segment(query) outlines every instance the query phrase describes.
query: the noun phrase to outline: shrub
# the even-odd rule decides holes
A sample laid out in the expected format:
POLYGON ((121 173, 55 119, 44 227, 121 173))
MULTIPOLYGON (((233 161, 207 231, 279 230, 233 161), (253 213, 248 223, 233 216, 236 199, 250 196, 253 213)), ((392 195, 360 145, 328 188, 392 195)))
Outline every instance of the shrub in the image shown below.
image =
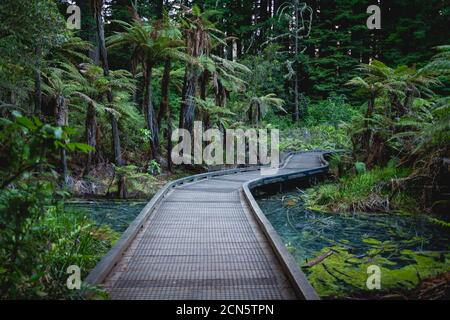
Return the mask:
MULTIPOLYGON (((2 194, 1 202, 2 221, 8 221, 3 214, 6 210, 10 213, 11 217, 27 211, 35 214, 22 222, 22 232, 19 240, 14 239, 11 228, 3 228, 0 243, 0 298, 14 299, 51 298, 63 298, 78 297, 79 291, 72 291, 67 288, 66 281, 68 275, 66 271, 68 266, 73 265, 80 267, 82 280, 117 239, 117 233, 106 227, 98 227, 85 216, 79 213, 64 211, 61 204, 47 206, 51 189, 47 187, 43 193, 41 188, 34 188, 18 193, 16 189, 6 197, 2 194)), ((15 218, 13 223, 19 220, 15 218)))
POLYGON ((349 149, 351 144, 346 132, 343 128, 329 125, 320 125, 318 126, 293 129, 282 131, 280 135, 280 151, 295 151, 304 150, 325 149, 329 150, 342 149, 349 149))
POLYGON ((310 105, 307 109, 307 114, 303 122, 308 126, 316 126, 320 124, 326 124, 334 126, 338 125, 342 122, 347 122, 352 119, 353 116, 357 115, 359 111, 346 102, 345 96, 332 94, 327 100, 322 100, 310 105))
POLYGON ((75 264, 82 268, 82 276, 86 274, 111 245, 116 236, 109 230, 97 227, 83 216, 64 211, 61 204, 65 193, 57 190, 58 176, 52 162, 57 159, 62 149, 69 151, 78 150, 83 152, 90 150, 87 145, 70 142, 69 135, 74 131, 69 128, 54 126, 42 123, 38 118, 26 118, 15 112, 13 121, 0 117, 0 144, 1 148, 0 187, 0 299, 25 298, 58 298, 74 296, 66 287, 66 269, 68 265, 75 264))

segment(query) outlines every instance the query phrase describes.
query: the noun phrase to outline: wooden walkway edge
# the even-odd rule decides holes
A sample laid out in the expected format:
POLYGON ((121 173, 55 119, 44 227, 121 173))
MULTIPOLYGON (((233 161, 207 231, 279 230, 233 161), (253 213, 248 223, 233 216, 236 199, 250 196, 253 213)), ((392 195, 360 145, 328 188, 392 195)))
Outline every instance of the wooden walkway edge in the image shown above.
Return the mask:
POLYGON ((251 189, 263 185, 295 179, 328 171, 328 165, 323 157, 326 151, 291 153, 276 175, 263 177, 258 168, 233 169, 196 175, 170 182, 157 193, 131 224, 116 244, 91 272, 84 282, 90 285, 103 285, 112 299, 175 299, 184 300, 227 299, 318 299, 317 295, 252 196, 251 189))

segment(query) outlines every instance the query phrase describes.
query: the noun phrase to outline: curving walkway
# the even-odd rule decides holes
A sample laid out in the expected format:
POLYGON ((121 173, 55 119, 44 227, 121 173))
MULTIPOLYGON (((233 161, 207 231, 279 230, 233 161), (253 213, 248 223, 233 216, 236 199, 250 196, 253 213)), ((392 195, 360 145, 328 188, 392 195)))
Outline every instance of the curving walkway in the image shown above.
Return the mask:
MULTIPOLYGON (((180 184, 171 184, 164 193, 157 195, 136 220, 142 223, 133 223, 119 242, 91 273, 86 281, 92 284, 102 283, 113 299, 186 299, 190 300, 219 299, 315 299, 317 296, 298 267, 292 263, 292 259, 280 242, 276 235, 271 236, 255 212, 253 207, 257 205, 253 198, 244 192, 243 184, 262 178, 259 171, 254 170, 234 173, 223 172, 213 176, 201 175, 202 180, 180 184)), ((275 177, 326 167, 323 161, 322 152, 310 152, 291 155, 275 177)))

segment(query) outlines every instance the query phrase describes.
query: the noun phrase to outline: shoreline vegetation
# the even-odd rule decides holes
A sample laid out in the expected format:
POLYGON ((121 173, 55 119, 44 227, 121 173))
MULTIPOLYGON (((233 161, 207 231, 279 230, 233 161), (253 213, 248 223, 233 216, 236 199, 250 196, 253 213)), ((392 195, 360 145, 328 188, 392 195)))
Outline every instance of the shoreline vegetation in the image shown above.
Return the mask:
POLYGON ((391 161, 383 168, 376 167, 370 170, 366 169, 364 163, 355 163, 353 168, 347 165, 347 171, 343 173, 343 166, 340 154, 335 154, 330 161, 330 174, 328 179, 308 188, 299 195, 307 209, 332 213, 348 212, 357 213, 378 213, 412 215, 427 215, 429 221, 443 227, 449 227, 450 214, 445 208, 433 211, 433 207, 427 207, 422 200, 421 189, 415 186, 409 187, 404 183, 412 174, 413 170, 409 167, 404 168, 398 167, 395 161, 391 161))
POLYGON ((425 211, 420 207, 416 196, 412 193, 400 188, 398 181, 404 179, 412 172, 409 168, 397 169, 393 163, 383 168, 376 168, 366 171, 348 174, 333 181, 323 182, 306 190, 302 197, 308 209, 329 212, 363 212, 372 213, 376 212, 385 213, 408 213, 413 214, 425 211))

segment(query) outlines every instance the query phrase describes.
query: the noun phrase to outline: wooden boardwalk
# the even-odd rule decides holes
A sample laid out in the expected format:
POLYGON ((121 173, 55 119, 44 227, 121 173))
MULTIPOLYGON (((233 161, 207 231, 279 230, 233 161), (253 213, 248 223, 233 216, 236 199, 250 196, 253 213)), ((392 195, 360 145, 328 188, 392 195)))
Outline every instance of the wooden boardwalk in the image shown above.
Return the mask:
MULTIPOLYGON (((283 299, 316 298, 315 294, 296 265, 294 266, 284 247, 279 250, 274 245, 272 237, 264 231, 252 208, 255 204, 254 200, 249 202, 242 188, 245 183, 262 177, 260 171, 255 170, 216 176, 172 187, 154 207, 149 215, 126 245, 119 243, 112 251, 116 250, 115 258, 106 257, 89 276, 87 282, 103 284, 112 299, 177 299, 186 300, 225 299, 283 299), (286 258, 290 264, 291 273, 286 266, 286 258), (116 252, 121 248, 120 257, 116 252), (104 271, 108 263, 110 268, 104 271), (299 284, 305 288, 296 288, 299 284), (104 277, 97 276, 103 272, 104 277)), ((279 171, 276 176, 324 167, 321 152, 299 153, 290 157, 279 171)))

